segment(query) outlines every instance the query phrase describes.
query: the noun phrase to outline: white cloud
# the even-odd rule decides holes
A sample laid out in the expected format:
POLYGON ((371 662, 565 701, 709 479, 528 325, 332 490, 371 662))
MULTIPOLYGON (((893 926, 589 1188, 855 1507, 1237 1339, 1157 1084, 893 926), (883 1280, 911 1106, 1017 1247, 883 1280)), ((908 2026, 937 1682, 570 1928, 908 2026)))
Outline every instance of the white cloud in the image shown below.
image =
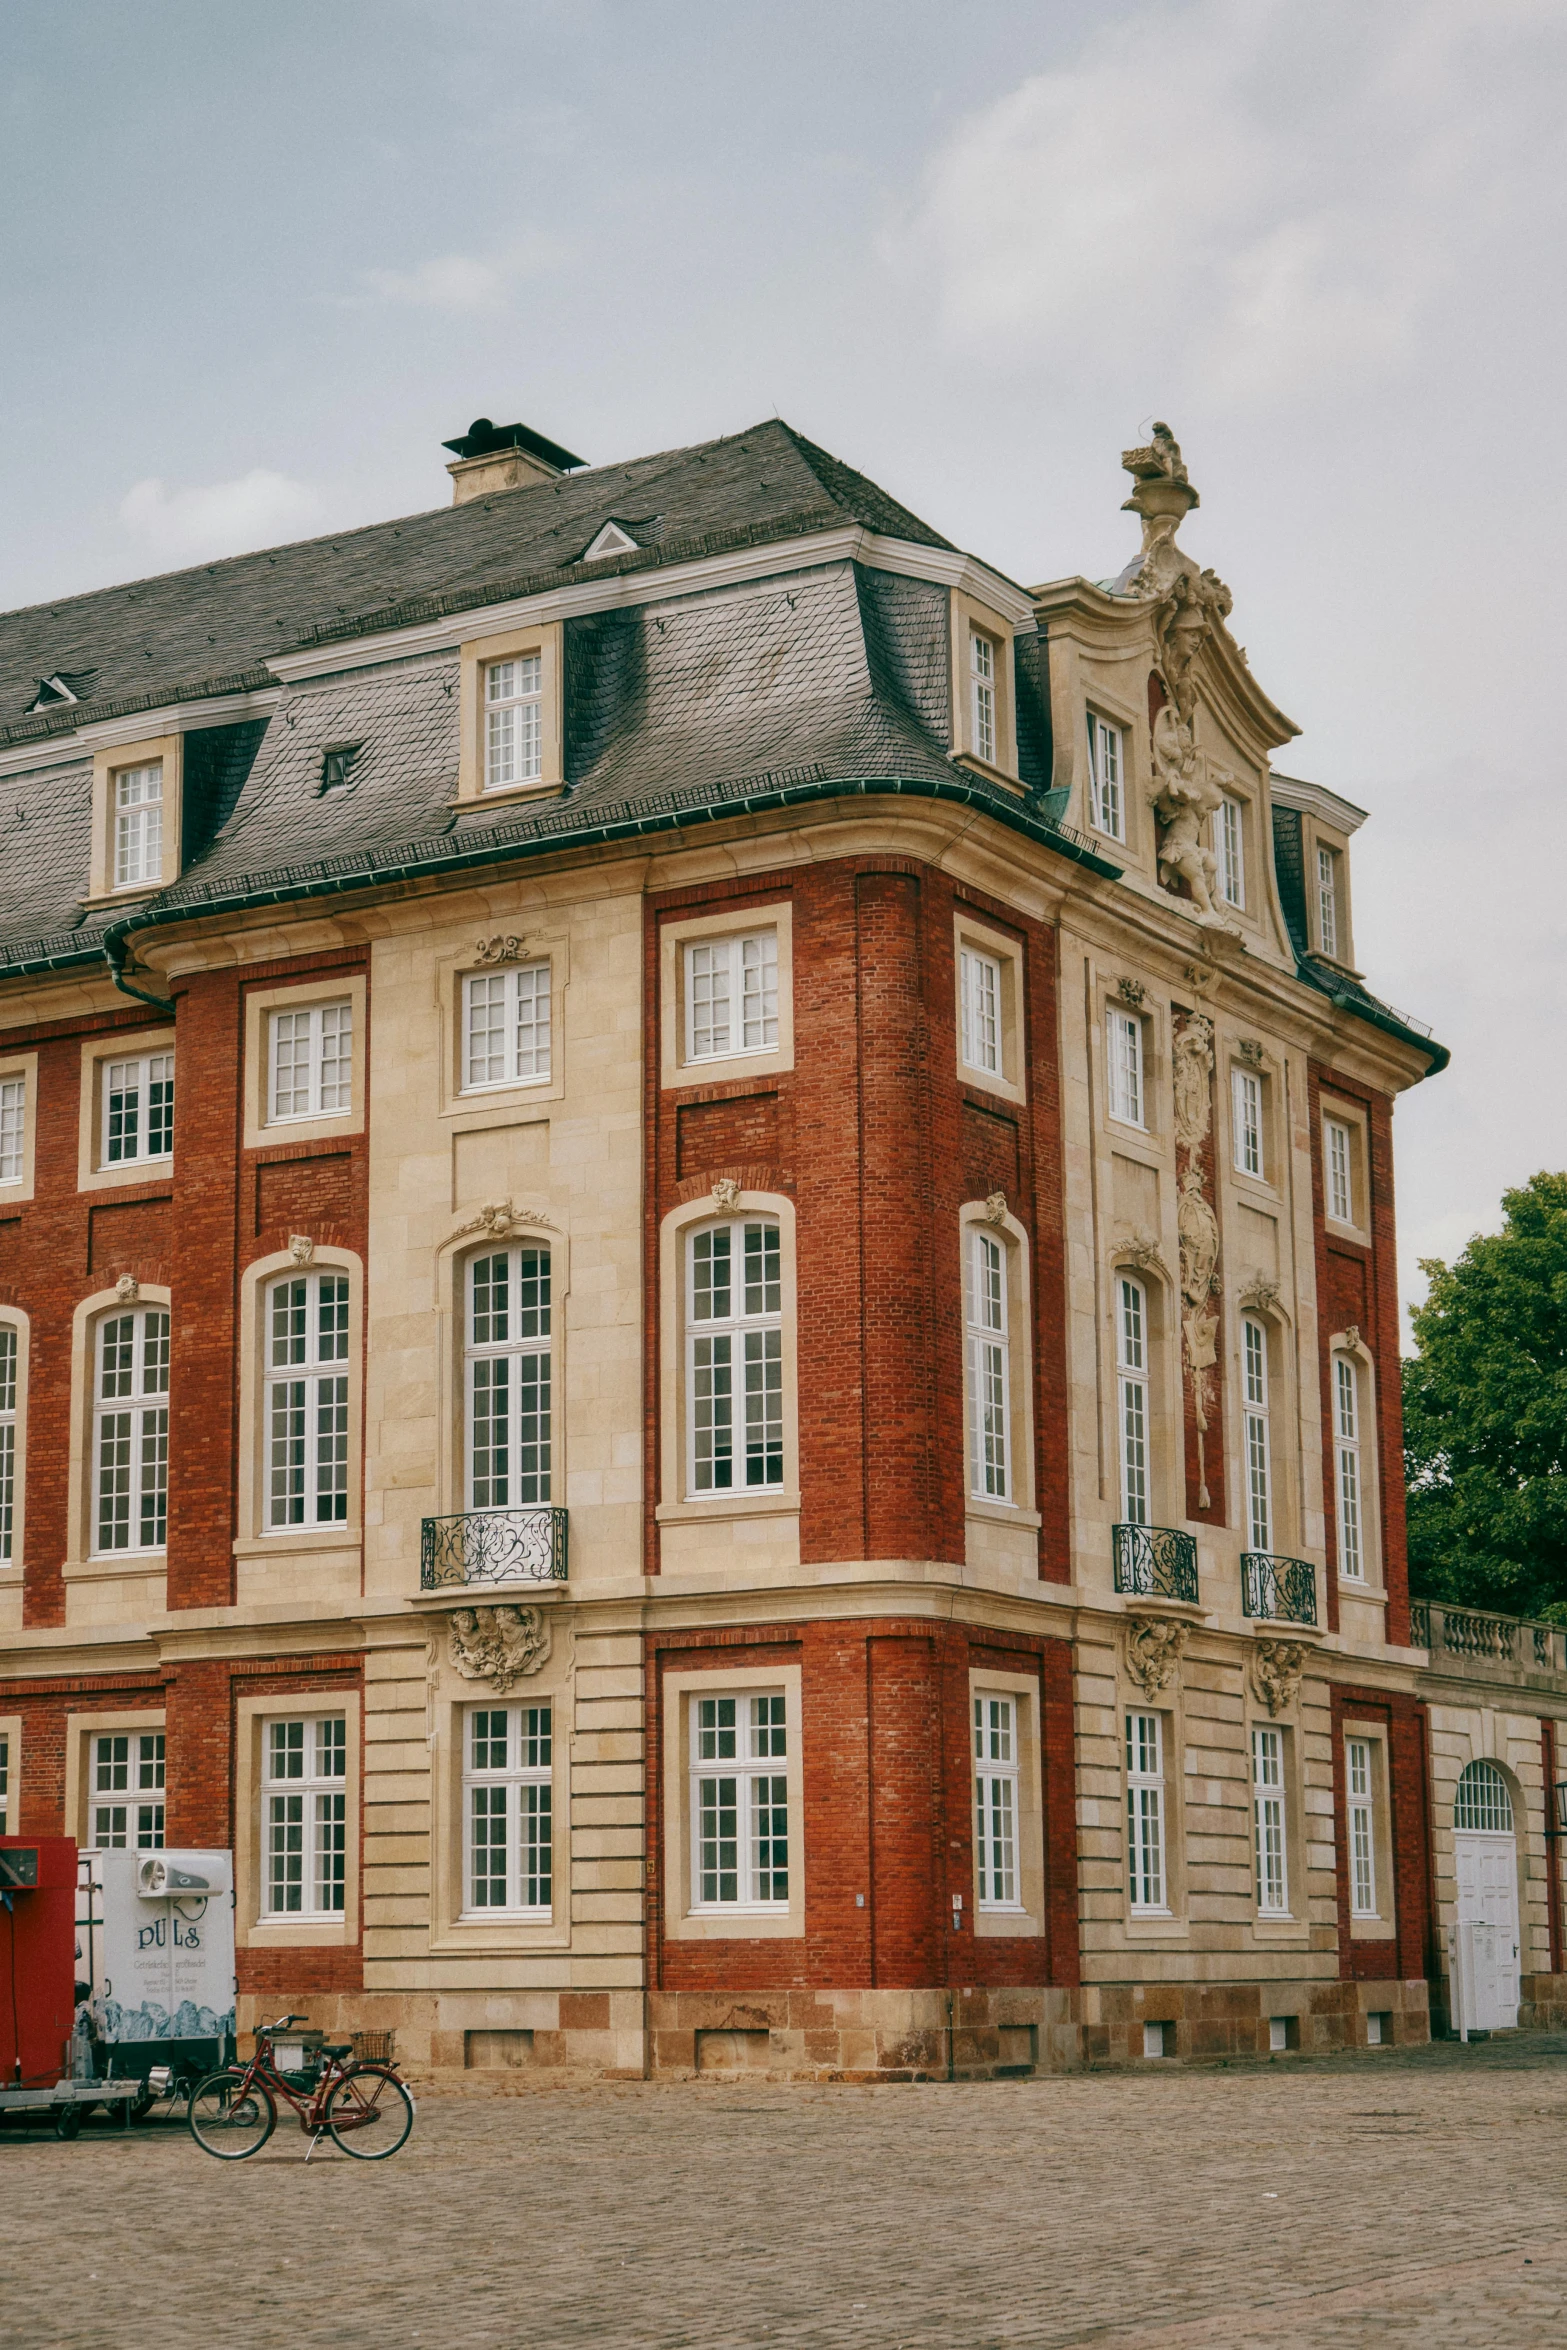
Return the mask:
POLYGON ((151 477, 135 484, 121 501, 120 520, 159 557, 179 561, 240 552, 306 534, 322 525, 321 501, 313 489, 278 472, 258 468, 227 482, 170 490, 163 480, 151 477))
POLYGON ((504 309, 514 282, 556 265, 565 250, 558 241, 539 232, 528 232, 495 258, 453 254, 428 260, 409 270, 374 268, 363 273, 365 292, 350 299, 355 303, 380 302, 466 313, 504 309))

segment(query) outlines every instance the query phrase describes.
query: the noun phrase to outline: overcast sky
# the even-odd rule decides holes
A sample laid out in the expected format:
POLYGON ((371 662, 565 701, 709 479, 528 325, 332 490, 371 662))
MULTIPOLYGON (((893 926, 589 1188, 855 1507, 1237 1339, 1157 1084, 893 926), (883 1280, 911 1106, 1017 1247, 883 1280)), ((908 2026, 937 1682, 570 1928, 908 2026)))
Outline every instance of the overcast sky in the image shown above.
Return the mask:
POLYGON ((1255 675, 1304 731, 1279 761, 1370 808, 1354 851, 1357 951, 1372 986, 1431 1023, 1455 1054, 1450 1073, 1404 1098, 1396 1118, 1406 1297, 1424 1288, 1414 1264, 1495 1223, 1502 1187, 1567 1161, 1560 1012, 1567 885, 1562 736, 1567 12, 1559 0, 985 0, 0 0, 0 605, 22 604, 209 556, 446 502, 441 443, 479 414, 527 421, 597 463, 737 430, 776 411, 1019 580, 1115 572, 1137 544, 1117 455, 1155 415, 1172 422, 1203 500, 1183 538, 1228 581, 1255 675))

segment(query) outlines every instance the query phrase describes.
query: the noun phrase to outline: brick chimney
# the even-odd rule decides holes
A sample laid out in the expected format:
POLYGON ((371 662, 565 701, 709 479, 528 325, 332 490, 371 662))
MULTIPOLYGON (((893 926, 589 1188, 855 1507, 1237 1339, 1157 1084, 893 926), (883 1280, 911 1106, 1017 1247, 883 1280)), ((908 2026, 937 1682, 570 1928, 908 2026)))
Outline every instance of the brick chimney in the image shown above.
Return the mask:
POLYGON ((585 461, 520 423, 496 427, 488 418, 476 419, 465 435, 442 444, 455 453, 455 461, 447 467, 453 483, 453 502, 458 505, 477 496, 551 480, 584 465, 585 461))

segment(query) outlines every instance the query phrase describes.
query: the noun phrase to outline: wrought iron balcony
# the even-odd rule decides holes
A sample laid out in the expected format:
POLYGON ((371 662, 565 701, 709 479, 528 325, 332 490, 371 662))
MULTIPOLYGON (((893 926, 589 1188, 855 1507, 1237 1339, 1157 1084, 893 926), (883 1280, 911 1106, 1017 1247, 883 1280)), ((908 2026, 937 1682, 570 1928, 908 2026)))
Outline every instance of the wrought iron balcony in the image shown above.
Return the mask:
POLYGON ((1241 1553, 1242 1606, 1245 1616, 1316 1626, 1317 1616, 1315 1567, 1309 1562, 1279 1555, 1248 1551, 1241 1553))
POLYGON ((1115 1588, 1118 1592, 1195 1603, 1200 1599, 1196 1539, 1184 1530, 1118 1523, 1113 1528, 1115 1588))
POLYGON ((1440 1668, 1446 1658, 1458 1659, 1466 1671, 1478 1671, 1482 1677, 1516 1681, 1526 1675, 1549 1674, 1560 1679, 1567 1671, 1563 1629, 1559 1626, 1456 1607, 1434 1601, 1415 1601, 1410 1608, 1412 1645, 1430 1650, 1433 1668, 1440 1668))
POLYGON ((564 1508, 537 1507, 475 1511, 422 1520, 421 1587, 426 1590, 471 1584, 565 1581, 567 1577, 568 1513, 564 1508))

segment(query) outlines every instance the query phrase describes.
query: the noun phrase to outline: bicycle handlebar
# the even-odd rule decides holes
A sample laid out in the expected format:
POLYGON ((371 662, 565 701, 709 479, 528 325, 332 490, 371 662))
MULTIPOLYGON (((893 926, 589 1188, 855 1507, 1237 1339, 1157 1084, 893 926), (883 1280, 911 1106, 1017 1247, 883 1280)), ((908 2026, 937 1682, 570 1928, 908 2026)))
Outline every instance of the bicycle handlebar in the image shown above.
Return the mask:
POLYGON ((258 2027, 259 2034, 268 2034, 285 2029, 296 2023, 308 2023, 308 2017, 291 2013, 270 2023, 263 2024, 258 2027))

